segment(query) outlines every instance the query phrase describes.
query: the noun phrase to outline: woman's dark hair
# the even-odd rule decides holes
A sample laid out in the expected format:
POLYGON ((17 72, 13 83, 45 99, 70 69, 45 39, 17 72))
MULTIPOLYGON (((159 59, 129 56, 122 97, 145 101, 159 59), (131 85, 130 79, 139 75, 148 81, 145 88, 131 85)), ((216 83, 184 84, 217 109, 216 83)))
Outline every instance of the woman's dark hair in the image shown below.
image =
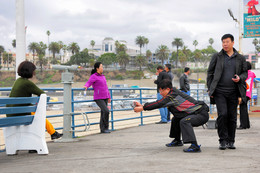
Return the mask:
POLYGON ((252 67, 250 62, 247 61, 247 70, 251 70, 252 67))
POLYGON ((33 77, 33 73, 36 69, 36 67, 32 62, 26 61, 22 61, 24 62, 21 62, 18 68, 18 72, 17 72, 19 76, 21 76, 23 78, 31 78, 33 77))
POLYGON ((168 79, 164 79, 159 83, 158 88, 161 89, 165 89, 170 88, 171 90, 172 86, 172 81, 168 79))
POLYGON ((92 69, 91 74, 91 75, 97 72, 97 68, 99 68, 101 64, 101 62, 96 62, 94 65, 94 69, 92 69))

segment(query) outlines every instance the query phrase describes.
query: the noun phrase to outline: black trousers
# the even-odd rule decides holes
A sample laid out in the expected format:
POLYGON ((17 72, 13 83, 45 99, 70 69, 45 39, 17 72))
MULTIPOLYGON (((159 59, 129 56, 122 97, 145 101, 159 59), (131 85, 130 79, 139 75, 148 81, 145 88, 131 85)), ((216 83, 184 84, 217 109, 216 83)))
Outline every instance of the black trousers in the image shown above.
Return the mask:
POLYGON ((246 102, 243 101, 240 105, 240 127, 245 128, 250 128, 250 124, 248 112, 248 102, 250 99, 251 98, 247 97, 246 96, 247 100, 246 102))
POLYGON ((217 90, 216 89, 213 96, 216 104, 218 115, 217 121, 219 141, 221 142, 224 140, 228 142, 235 142, 235 137, 237 121, 237 113, 238 97, 237 92, 231 92, 229 91, 225 92, 221 92, 217 90))
POLYGON ((108 100, 109 99, 101 99, 99 100, 95 100, 95 101, 100 108, 101 109, 100 124, 100 129, 101 131, 108 130, 109 126, 109 109, 107 108, 108 100))
POLYGON ((189 115, 183 118, 179 118, 173 117, 171 123, 170 135, 168 136, 171 138, 175 138, 176 140, 180 140, 180 136, 182 133, 182 138, 184 143, 190 143, 196 141, 196 138, 193 127, 197 127, 202 125, 206 123, 208 121, 209 117, 208 110, 204 109, 203 108, 200 112, 195 114, 189 115))

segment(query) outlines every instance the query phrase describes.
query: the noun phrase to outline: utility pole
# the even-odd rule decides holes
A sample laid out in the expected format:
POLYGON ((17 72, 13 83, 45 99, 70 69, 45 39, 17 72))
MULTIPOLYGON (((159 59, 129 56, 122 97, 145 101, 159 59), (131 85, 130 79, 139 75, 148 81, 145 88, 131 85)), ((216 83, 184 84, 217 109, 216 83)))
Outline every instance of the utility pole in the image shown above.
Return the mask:
POLYGON ((243 36, 242 29, 243 22, 242 20, 242 16, 241 12, 244 11, 240 8, 244 7, 242 5, 242 0, 239 0, 239 21, 238 19, 234 17, 233 12, 232 13, 231 9, 228 9, 229 14, 235 22, 237 22, 239 26, 238 29, 239 27, 239 53, 242 54, 242 34, 243 36))
MULTIPOLYGON (((16 0, 16 72, 18 69, 18 67, 21 62, 25 60, 25 54, 26 50, 25 41, 25 28, 24 11, 24 0, 16 0)), ((16 79, 19 77, 17 72, 16 75, 16 79)))

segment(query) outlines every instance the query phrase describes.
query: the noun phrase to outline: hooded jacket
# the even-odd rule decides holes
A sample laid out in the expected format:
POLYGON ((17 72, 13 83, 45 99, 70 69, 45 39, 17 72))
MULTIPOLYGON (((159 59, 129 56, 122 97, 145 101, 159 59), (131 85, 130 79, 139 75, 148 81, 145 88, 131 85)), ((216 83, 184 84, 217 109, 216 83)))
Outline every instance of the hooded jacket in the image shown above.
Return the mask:
POLYGON ((92 74, 87 82, 84 86, 88 88, 92 85, 94 90, 94 100, 105 99, 109 99, 111 98, 110 95, 107 84, 105 76, 102 74, 100 75, 99 73, 95 73, 93 74, 92 74))

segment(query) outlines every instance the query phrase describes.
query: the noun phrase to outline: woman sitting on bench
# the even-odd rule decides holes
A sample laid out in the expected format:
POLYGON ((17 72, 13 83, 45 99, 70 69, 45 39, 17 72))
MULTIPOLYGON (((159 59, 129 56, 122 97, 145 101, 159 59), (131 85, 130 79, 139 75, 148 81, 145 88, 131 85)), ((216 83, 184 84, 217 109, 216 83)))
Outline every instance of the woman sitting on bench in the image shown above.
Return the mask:
MULTIPOLYGON (((44 93, 44 91, 37 87, 33 82, 28 79, 31 78, 35 75, 36 66, 31 62, 27 61, 24 61, 19 65, 17 74, 22 77, 17 79, 12 87, 11 93, 10 93, 9 97, 32 97, 32 94, 39 96, 44 93)), ((60 138, 63 135, 56 131, 51 123, 46 119, 46 128, 47 132, 51 135, 51 138, 52 140, 60 138)), ((29 114, 7 114, 7 117, 16 116, 27 115, 29 114)), ((8 107, 12 107, 12 105, 8 105, 8 107)), ((34 112, 30 113, 33 114, 34 114, 34 112)))

